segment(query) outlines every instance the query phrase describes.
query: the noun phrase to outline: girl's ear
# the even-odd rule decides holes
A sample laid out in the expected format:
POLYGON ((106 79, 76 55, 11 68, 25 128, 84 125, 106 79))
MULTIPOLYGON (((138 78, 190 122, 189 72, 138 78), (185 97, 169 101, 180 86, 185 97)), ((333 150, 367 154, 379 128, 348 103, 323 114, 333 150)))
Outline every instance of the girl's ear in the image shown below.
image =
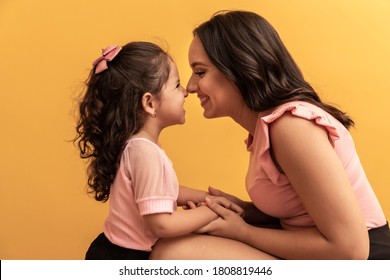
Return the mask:
POLYGON ((158 100, 154 95, 149 92, 146 92, 142 97, 142 104, 144 111, 152 117, 155 118, 158 104, 158 100))

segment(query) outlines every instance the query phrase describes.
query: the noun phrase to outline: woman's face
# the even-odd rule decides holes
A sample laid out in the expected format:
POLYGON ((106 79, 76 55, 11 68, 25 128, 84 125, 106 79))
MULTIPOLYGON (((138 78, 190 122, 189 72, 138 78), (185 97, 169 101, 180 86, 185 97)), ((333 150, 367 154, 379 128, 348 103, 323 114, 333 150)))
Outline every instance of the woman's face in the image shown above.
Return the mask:
POLYGON ((242 108, 243 102, 241 95, 236 85, 212 64, 199 38, 195 35, 189 48, 189 63, 192 69, 192 74, 187 85, 187 91, 190 93, 196 93, 204 110, 204 115, 206 118, 233 117, 240 114, 242 108))

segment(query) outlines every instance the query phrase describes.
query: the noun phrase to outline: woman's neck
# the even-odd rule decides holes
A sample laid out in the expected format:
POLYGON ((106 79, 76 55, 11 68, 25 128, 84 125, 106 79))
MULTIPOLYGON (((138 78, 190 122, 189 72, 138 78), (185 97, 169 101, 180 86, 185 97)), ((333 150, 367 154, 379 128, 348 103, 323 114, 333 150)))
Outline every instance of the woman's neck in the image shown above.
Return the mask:
POLYGON ((254 134, 259 113, 251 110, 244 104, 243 105, 238 115, 232 116, 232 119, 251 134, 251 135, 255 135, 254 134))

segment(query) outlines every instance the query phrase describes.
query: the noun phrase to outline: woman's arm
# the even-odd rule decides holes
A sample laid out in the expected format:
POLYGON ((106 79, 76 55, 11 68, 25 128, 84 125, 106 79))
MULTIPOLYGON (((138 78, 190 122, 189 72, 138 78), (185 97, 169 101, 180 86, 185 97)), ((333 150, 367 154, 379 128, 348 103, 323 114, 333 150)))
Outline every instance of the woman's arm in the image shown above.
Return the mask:
POLYGON ((208 224, 219 216, 217 214, 206 206, 201 206, 196 208, 187 210, 179 210, 172 213, 164 213, 152 214, 144 216, 147 223, 150 227, 154 235, 160 238, 165 238, 181 236, 191 233, 208 224))
POLYGON ((330 142, 326 131, 314 123, 286 114, 272 124, 270 132, 274 157, 293 186, 315 224, 317 228, 297 230, 282 230, 259 228, 247 224, 236 214, 226 209, 209 199, 206 200, 210 208, 222 217, 207 225, 209 234, 236 239, 270 254, 285 259, 367 259, 369 248, 368 234, 365 221, 357 202, 346 172, 330 142))

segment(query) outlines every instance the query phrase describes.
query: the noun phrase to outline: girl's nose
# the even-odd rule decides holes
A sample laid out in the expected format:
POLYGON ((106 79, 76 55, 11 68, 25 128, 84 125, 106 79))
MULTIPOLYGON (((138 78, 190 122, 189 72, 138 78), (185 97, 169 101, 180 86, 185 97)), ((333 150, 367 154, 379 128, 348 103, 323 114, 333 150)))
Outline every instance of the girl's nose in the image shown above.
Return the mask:
POLYGON ((183 87, 183 93, 185 98, 189 95, 188 91, 183 87))

